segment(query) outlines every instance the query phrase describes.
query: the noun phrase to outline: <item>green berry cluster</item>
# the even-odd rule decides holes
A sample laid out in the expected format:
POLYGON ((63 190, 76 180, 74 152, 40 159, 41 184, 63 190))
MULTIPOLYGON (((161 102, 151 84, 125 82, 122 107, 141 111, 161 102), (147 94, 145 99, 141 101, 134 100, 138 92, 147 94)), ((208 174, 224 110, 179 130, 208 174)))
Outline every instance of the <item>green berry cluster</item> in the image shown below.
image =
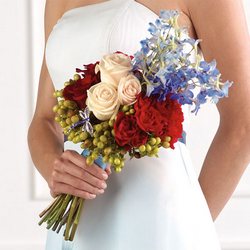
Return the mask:
POLYGON ((116 144, 114 136, 114 131, 113 127, 114 123, 114 120, 108 120, 110 121, 105 121, 98 124, 94 125, 93 129, 94 129, 93 137, 88 137, 81 145, 82 149, 89 148, 87 149, 91 152, 90 154, 87 158, 87 164, 91 165, 98 157, 100 154, 103 158, 103 162, 108 163, 113 167, 116 172, 120 172, 124 166, 124 156, 126 152, 123 152, 120 147, 116 144))
POLYGON ((131 156, 135 156, 136 158, 140 158, 145 156, 154 157, 158 157, 159 147, 169 148, 170 146, 171 137, 168 136, 163 139, 165 140, 163 140, 159 137, 153 137, 152 135, 145 145, 142 145, 137 148, 139 149, 136 149, 130 153, 131 156))
MULTIPOLYGON (((103 162, 108 163, 113 167, 116 172, 120 172, 124 166, 124 156, 126 152, 123 152, 116 143, 114 137, 114 120, 108 120, 110 121, 105 121, 98 124, 94 125, 93 130, 94 128, 93 138, 89 135, 83 139, 82 138, 81 148, 86 149, 86 148, 90 151, 90 155, 86 158, 87 165, 91 165, 101 154, 103 162)), ((89 133, 83 132, 87 135, 89 133)))
POLYGON ((74 130, 70 132, 70 128, 72 125, 80 120, 79 112, 77 106, 77 105, 74 101, 66 100, 62 97, 62 91, 55 91, 54 96, 58 97, 58 102, 53 108, 54 113, 55 111, 55 121, 57 121, 61 126, 63 128, 64 134, 70 137, 72 141, 76 136, 77 135, 81 132, 74 129, 74 130))
POLYGON ((121 110, 127 115, 133 115, 135 112, 133 105, 128 106, 130 105, 124 105, 121 110))

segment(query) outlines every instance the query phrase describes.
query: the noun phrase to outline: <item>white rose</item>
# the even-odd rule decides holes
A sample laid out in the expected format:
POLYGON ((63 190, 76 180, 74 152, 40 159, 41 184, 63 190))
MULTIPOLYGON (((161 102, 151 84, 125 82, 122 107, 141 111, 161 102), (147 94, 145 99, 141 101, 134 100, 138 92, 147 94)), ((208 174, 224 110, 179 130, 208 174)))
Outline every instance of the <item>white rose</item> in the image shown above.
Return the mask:
POLYGON ((133 104, 136 100, 136 95, 138 95, 141 91, 141 86, 140 82, 137 77, 136 78, 133 74, 129 74, 128 76, 121 78, 121 79, 118 86, 118 96, 119 102, 123 105, 129 105, 133 104))
POLYGON ((117 87, 119 82, 122 77, 127 76, 132 69, 132 65, 130 57, 120 53, 114 53, 112 54, 104 55, 99 64, 96 65, 95 72, 97 73, 100 69, 100 73, 101 81, 104 82, 112 84, 117 87))
POLYGON ((97 84, 92 86, 88 91, 87 89, 87 96, 86 105, 88 106, 89 110, 93 112, 96 117, 97 118, 102 121, 108 120, 109 119, 118 111, 119 107, 118 96, 116 88, 111 84, 105 83, 106 82, 101 82, 97 84))

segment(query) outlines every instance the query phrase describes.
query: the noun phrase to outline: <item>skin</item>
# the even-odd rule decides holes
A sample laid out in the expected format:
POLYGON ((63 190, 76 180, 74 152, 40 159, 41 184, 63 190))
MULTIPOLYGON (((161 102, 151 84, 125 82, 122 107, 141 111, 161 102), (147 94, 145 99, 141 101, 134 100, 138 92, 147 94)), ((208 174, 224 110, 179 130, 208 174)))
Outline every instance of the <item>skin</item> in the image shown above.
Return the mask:
MULTIPOLYGON (((188 27, 191 37, 203 39, 200 46, 206 60, 210 61, 215 58, 222 75, 222 80, 230 80, 235 82, 229 93, 229 98, 224 98, 217 105, 220 116, 220 124, 203 164, 199 179, 201 187, 208 204, 213 220, 215 220, 231 196, 236 187, 250 160, 250 97, 250 87, 249 83, 250 75, 250 42, 245 17, 241 1, 229 0, 199 0, 199 5, 196 0, 157 0, 153 1, 147 0, 139 0, 139 2, 158 14, 161 9, 177 9, 181 11, 179 21, 180 25, 188 27)), ((100 194, 101 186, 105 179, 102 175, 105 171, 96 166, 87 167, 85 161, 77 152, 69 150, 63 151, 63 140, 61 128, 54 120, 54 114, 51 110, 56 103, 52 95, 54 88, 47 69, 45 59, 43 59, 39 83, 38 96, 35 113, 29 128, 28 141, 31 154, 34 163, 38 170, 48 183, 53 197, 61 193, 67 193, 90 199, 90 194, 100 194)), ((45 43, 54 25, 64 12, 75 8, 103 1, 59 0, 47 0, 45 12, 45 43)), ((110 168, 105 172, 110 173, 110 168)))

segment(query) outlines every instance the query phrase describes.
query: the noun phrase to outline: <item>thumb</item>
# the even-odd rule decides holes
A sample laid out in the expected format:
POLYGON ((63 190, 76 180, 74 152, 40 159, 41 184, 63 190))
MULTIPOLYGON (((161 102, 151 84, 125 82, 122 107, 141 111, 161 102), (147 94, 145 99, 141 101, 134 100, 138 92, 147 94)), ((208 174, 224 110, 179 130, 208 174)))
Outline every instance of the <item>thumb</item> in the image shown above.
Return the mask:
POLYGON ((109 176, 112 172, 111 169, 111 167, 112 166, 108 165, 105 170, 109 176))

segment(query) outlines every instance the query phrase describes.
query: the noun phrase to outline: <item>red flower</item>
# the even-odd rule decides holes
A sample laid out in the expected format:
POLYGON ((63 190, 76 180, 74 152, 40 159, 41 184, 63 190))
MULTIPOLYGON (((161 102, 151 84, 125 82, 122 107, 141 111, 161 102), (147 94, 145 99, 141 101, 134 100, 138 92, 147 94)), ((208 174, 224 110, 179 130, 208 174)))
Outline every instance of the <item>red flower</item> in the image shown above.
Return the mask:
POLYGON ((152 133, 157 136, 163 139, 167 136, 169 136, 172 138, 170 142, 170 147, 174 149, 174 143, 181 137, 183 128, 182 127, 182 123, 184 119, 182 110, 180 105, 177 100, 170 99, 170 95, 167 96, 165 101, 160 102, 157 100, 158 96, 143 97, 141 94, 138 97, 137 101, 134 105, 135 113, 136 120, 138 125, 143 131, 152 133))
POLYGON ((100 73, 99 71, 96 75, 95 72, 95 67, 98 62, 94 63, 96 64, 92 64, 84 65, 85 69, 83 70, 76 68, 76 72, 78 73, 82 72, 83 74, 82 73, 83 78, 81 78, 74 83, 65 87, 63 91, 63 97, 67 100, 75 101, 80 109, 84 109, 86 106, 85 101, 86 103, 87 95, 87 90, 93 85, 99 82, 100 82, 100 73))
POLYGON ((119 112, 116 119, 114 126, 115 136, 116 143, 120 146, 124 147, 126 150, 130 150, 133 147, 138 147, 146 143, 148 139, 148 134, 141 130, 137 124, 136 119, 134 115, 126 115, 122 112, 119 112))

